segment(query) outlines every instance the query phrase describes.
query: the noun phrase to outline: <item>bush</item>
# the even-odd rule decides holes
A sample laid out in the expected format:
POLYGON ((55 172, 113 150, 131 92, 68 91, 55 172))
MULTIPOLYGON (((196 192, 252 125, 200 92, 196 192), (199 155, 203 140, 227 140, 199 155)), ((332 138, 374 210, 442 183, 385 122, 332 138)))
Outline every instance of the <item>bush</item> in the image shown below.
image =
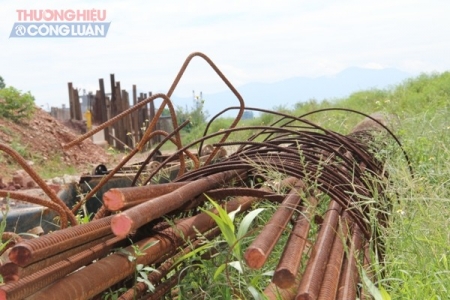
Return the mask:
POLYGON ((23 93, 15 88, 11 86, 0 90, 0 117, 8 118, 16 122, 22 119, 31 117, 31 116, 35 109, 34 98, 29 92, 23 93))

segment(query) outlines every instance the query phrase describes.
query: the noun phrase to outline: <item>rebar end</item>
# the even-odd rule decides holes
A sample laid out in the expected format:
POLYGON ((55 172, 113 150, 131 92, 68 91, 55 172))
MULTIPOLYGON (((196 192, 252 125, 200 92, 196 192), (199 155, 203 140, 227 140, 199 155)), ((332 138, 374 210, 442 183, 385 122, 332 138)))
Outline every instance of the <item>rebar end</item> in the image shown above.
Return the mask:
POLYGON ((124 208, 124 201, 122 193, 118 190, 116 189, 112 189, 108 191, 103 195, 103 202, 105 207, 110 211, 118 211, 124 208))
POLYGON ((262 250, 258 248, 248 248, 244 256, 246 262, 249 267, 253 269, 260 269, 264 264, 266 260, 266 256, 262 250))
POLYGON ((114 216, 111 220, 111 229, 114 234, 118 237, 125 237, 129 234, 130 234, 132 230, 133 222, 127 215, 123 214, 119 214, 114 216))

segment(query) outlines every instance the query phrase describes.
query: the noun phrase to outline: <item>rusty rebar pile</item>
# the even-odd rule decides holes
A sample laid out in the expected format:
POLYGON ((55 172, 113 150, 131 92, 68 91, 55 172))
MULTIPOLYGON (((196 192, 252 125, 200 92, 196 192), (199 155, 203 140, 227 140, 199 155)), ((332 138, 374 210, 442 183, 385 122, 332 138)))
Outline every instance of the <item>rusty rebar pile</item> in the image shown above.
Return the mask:
MULTIPOLYGON (((271 202, 279 207, 243 254, 244 260, 249 268, 258 269, 263 267, 283 234, 289 235, 271 283, 263 293, 270 299, 354 299, 360 295, 358 265, 364 263, 363 253, 370 241, 378 240, 377 232, 373 232, 369 222, 376 208, 379 224, 386 224, 389 206, 384 194, 388 174, 384 171, 382 163, 375 158, 366 140, 353 135, 345 136, 318 126, 304 119, 284 114, 266 111, 280 116, 279 120, 269 126, 236 127, 245 107, 242 98, 211 60, 201 53, 193 53, 186 61, 167 95, 157 94, 140 103, 147 103, 162 97, 163 102, 137 147, 80 202, 75 211, 123 167, 148 141, 154 134, 154 127, 165 106, 169 106, 175 131, 171 133, 157 133, 166 136, 141 165, 134 178, 132 187, 111 189, 103 195, 103 208, 89 224, 77 225, 72 212, 51 195, 53 201, 47 205, 61 216, 61 225, 65 226, 68 219, 73 226, 38 238, 17 243, 9 251, 9 261, 0 267, 0 271, 7 283, 0 287, 0 299, 90 299, 115 286, 124 286, 129 288, 120 299, 142 299, 160 297, 170 291, 184 275, 181 266, 174 258, 194 250, 200 243, 199 232, 211 239, 218 235, 217 225, 207 213, 199 211, 206 201, 206 194, 221 203, 228 212, 240 208, 240 214, 262 199, 271 202), (178 126, 170 97, 189 62, 195 55, 205 59, 236 95, 240 103, 238 115, 229 129, 204 136, 186 146, 182 144, 178 126), (152 273, 148 279, 156 288, 155 294, 148 292, 145 283, 134 284, 135 268, 140 264, 158 269, 160 273, 152 273), (146 169, 151 157, 167 141, 177 144, 177 151, 160 163, 146 169), (247 132, 248 139, 235 142, 228 141, 229 137, 247 132), (171 183, 155 184, 162 173, 170 174, 171 183), (223 147, 237 146, 237 151, 227 155, 223 147), (214 138, 220 141, 206 148, 202 145, 214 138), (188 150, 198 146, 198 158, 188 150), (173 219, 173 224, 167 223, 166 219, 173 219), (292 230, 287 225, 292 221, 292 230), (116 212, 113 216, 103 217, 116 212)), ((135 106, 65 146, 72 146, 139 108, 135 106)), ((378 254, 383 255, 381 243, 374 243, 378 254)))

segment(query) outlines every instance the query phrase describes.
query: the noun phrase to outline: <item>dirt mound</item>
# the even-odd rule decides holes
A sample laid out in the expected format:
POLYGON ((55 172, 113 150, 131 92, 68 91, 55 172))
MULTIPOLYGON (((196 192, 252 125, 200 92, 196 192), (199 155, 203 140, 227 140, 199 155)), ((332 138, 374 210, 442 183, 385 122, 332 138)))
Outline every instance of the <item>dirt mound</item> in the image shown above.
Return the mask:
POLYGON ((75 132, 79 134, 83 134, 87 132, 87 127, 84 121, 74 120, 67 120, 62 123, 65 125, 65 126, 71 129, 75 132))
MULTIPOLYGON (((80 144, 67 150, 63 150, 63 145, 75 139, 79 134, 65 126, 40 108, 36 108, 36 111, 31 119, 16 123, 0 117, 0 142, 10 146, 21 154, 26 160, 31 161, 35 164, 45 164, 46 160, 59 159, 63 164, 76 167, 95 165, 102 163, 106 163, 111 157, 103 148, 94 144, 91 140, 87 139, 80 144)), ((7 155, 0 152, 0 169, 5 170, 7 165, 14 160, 7 155)))

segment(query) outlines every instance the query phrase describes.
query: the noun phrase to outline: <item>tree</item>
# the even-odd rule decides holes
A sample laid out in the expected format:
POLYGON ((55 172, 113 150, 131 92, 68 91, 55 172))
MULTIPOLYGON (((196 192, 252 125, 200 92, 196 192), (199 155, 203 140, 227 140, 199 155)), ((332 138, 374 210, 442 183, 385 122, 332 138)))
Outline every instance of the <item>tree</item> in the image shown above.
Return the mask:
POLYGON ((12 120, 16 122, 24 118, 29 118, 33 113, 35 108, 34 99, 30 92, 24 93, 11 86, 6 88, 0 89, 0 117, 4 117, 12 120))
POLYGON ((1 89, 5 88, 5 85, 4 80, 0 75, 0 89, 1 89))

